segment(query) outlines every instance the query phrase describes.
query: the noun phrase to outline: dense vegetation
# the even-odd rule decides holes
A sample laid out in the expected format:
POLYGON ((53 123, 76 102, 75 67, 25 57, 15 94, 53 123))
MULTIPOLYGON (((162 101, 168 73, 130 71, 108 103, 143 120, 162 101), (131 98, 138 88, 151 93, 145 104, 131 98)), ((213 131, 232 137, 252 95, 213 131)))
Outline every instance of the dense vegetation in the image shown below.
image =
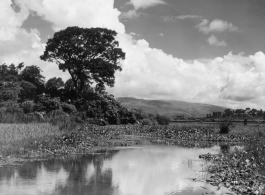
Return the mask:
POLYGON ((59 69, 63 71, 68 71, 71 77, 65 82, 59 77, 52 78, 45 82, 45 79, 40 68, 36 65, 26 66, 22 63, 17 66, 13 64, 9 65, 4 64, 0 65, 0 122, 4 123, 21 122, 44 121, 57 115, 59 115, 75 117, 76 121, 87 121, 101 125, 112 124, 133 124, 137 122, 135 117, 132 112, 122 106, 113 96, 108 94, 105 90, 105 85, 114 86, 115 79, 114 74, 116 70, 120 70, 119 61, 125 58, 125 54, 118 46, 118 42, 115 40, 116 32, 108 29, 98 28, 85 29, 76 27, 70 27, 54 34, 53 38, 48 40, 45 52, 40 58, 46 61, 55 62, 59 65, 59 69))

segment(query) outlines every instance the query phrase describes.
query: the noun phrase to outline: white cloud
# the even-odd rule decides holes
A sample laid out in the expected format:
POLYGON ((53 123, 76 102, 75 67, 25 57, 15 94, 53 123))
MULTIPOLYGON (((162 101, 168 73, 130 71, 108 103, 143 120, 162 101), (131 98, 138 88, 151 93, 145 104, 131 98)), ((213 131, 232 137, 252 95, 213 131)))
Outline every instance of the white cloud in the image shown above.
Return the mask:
POLYGON ((119 22, 119 18, 120 12, 116 9, 113 8, 113 0, 95 0, 97 1, 89 0, 80 0, 76 1, 70 0, 58 0, 54 1, 46 0, 15 0, 20 6, 24 6, 31 10, 36 11, 38 15, 42 16, 47 20, 54 23, 54 30, 56 31, 67 28, 68 26, 91 27, 104 27, 116 30, 116 31, 121 33, 125 32, 125 28, 123 24, 119 22))
POLYGON ((154 6, 160 4, 164 4, 166 3, 162 0, 130 0, 130 3, 134 6, 136 10, 142 8, 144 9, 148 7, 154 6))
POLYGON ((182 20, 188 19, 201 18, 201 16, 193 15, 179 15, 181 16, 177 16, 176 18, 182 20))
MULTIPOLYGON (((132 96, 141 98, 156 99, 172 99, 196 102, 212 103, 225 106, 234 107, 255 107, 264 109, 265 93, 265 55, 262 51, 250 56, 237 55, 230 53, 222 57, 206 60, 195 60, 192 62, 187 62, 179 58, 174 57, 165 53, 161 49, 151 48, 146 40, 137 40, 130 35, 125 33, 125 28, 118 18, 120 14, 118 10, 113 8, 114 0, 84 0, 80 1, 64 0, 58 0, 53 2, 46 0, 21 0, 17 1, 22 8, 22 12, 17 13, 9 9, 7 5, 11 5, 11 0, 1 1, 1 18, 13 18, 11 23, 5 24, 5 20, 1 20, 0 26, 6 25, 4 29, 0 29, 0 34, 6 31, 10 32, 11 36, 6 40, 0 39, 0 46, 1 50, 0 63, 13 63, 23 62, 27 65, 35 64, 41 67, 44 71, 44 75, 48 78, 55 76, 60 76, 64 78, 70 77, 58 70, 57 64, 42 61, 38 58, 43 52, 44 46, 40 41, 37 30, 27 32, 19 27, 26 18, 29 10, 35 11, 45 19, 54 23, 54 30, 63 29, 69 26, 94 27, 106 27, 118 31, 117 39, 120 43, 120 47, 126 52, 126 59, 122 64, 123 72, 116 72, 116 82, 115 87, 107 90, 117 96, 132 96)), ((207 27, 205 33, 212 32, 235 31, 236 27, 227 22, 213 22, 212 26, 206 19, 201 26, 207 27), (226 25, 216 25, 221 23, 226 25)))
POLYGON ((210 45, 213 45, 219 47, 227 46, 227 44, 223 39, 222 41, 218 40, 216 36, 212 35, 207 39, 209 40, 207 40, 210 45))
POLYGON ((142 15, 135 10, 128 10, 130 11, 121 14, 120 17, 122 19, 136 19, 140 17, 142 15))
POLYGON ((216 19, 211 22, 210 23, 207 19, 203 19, 201 23, 195 27, 199 28, 197 29, 200 31, 206 34, 210 33, 211 32, 223 32, 227 31, 230 32, 234 32, 238 31, 238 27, 234 26, 233 24, 223 20, 216 19))
POLYGON ((165 35, 163 33, 159 33, 159 35, 163 37, 165 35))
POLYGON ((265 72, 263 67, 265 66, 265 57, 264 53, 260 52, 252 56, 235 55, 231 53, 225 56, 209 60, 198 60, 188 63, 183 60, 164 53, 161 49, 150 48, 148 42, 141 40, 136 41, 131 37, 125 34, 119 37, 120 45, 126 53, 126 59, 123 64, 123 72, 116 72, 116 86, 108 91, 118 96, 128 96, 151 99, 172 99, 195 102, 204 102, 231 107, 265 107, 261 102, 265 100, 265 86, 263 83, 265 79, 265 72))

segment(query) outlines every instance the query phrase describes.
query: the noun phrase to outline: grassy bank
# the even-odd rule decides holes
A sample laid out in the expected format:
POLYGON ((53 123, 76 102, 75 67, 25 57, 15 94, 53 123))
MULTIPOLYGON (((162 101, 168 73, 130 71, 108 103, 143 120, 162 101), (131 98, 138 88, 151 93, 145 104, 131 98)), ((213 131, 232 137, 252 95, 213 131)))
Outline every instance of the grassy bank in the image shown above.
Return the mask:
POLYGON ((217 142, 235 144, 242 142, 245 143, 250 143, 264 136, 265 128, 261 129, 254 126, 245 126, 239 125, 231 127, 231 132, 228 134, 222 135, 218 133, 219 129, 217 125, 194 124, 181 124, 166 126, 130 125, 108 126, 103 127, 86 124, 73 126, 70 128, 62 129, 62 124, 39 123, 33 124, 0 124, 0 155, 5 156, 16 155, 30 156, 48 154, 59 154, 84 153, 93 148, 106 147, 112 147, 126 145, 134 145, 136 140, 139 144, 141 139, 147 140, 153 143, 160 143, 184 145, 187 146, 187 142, 190 147, 198 147, 197 142, 205 142, 207 147, 211 143, 215 144, 217 142), (138 138, 133 140, 129 140, 138 136, 138 138))
POLYGON ((76 126, 72 129, 62 129, 57 126, 59 125, 54 125, 47 123, 37 123, 35 124, 0 124, 0 162, 2 158, 2 164, 9 157, 18 157, 22 158, 33 157, 38 157, 52 155, 71 155, 87 153, 103 150, 108 150, 118 146, 129 146, 141 144, 143 142, 143 138, 135 135, 139 135, 139 129, 135 126, 127 126, 123 125, 117 126, 107 126, 103 127, 86 124, 76 126))
POLYGON ((46 123, 38 123, 34 124, 0 124, 0 154, 4 156, 23 154, 27 150, 34 150, 34 148, 32 144, 34 142, 38 142, 44 139, 52 139, 53 137, 60 136, 62 133, 57 126, 54 126, 50 124, 46 123))

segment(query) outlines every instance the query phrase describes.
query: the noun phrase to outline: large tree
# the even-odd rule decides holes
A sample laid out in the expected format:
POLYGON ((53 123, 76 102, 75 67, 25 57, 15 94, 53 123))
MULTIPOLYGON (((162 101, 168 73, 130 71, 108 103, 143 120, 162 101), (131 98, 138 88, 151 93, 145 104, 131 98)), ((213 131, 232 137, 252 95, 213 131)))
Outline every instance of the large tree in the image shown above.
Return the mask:
POLYGON ((87 87, 96 86, 96 88, 101 90, 105 88, 104 84, 113 87, 115 79, 114 73, 118 70, 122 70, 120 66, 119 67, 120 60, 125 59, 125 54, 119 46, 118 41, 114 39, 117 34, 115 31, 103 28, 89 28, 69 27, 64 30, 55 33, 53 38, 48 40, 44 54, 40 58, 45 61, 56 62, 60 70, 67 71, 70 73, 75 89, 79 97, 82 97, 83 92, 85 91, 87 87))

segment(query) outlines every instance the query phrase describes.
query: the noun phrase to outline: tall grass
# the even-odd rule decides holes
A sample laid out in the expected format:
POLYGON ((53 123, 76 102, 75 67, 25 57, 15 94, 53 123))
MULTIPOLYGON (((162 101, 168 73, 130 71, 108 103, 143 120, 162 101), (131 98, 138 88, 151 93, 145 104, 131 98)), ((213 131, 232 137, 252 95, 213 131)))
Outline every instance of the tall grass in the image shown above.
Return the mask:
POLYGON ((58 127, 47 123, 34 123, 30 124, 0 124, 0 155, 6 156, 11 155, 22 154, 32 149, 34 141, 38 141, 44 139, 48 139, 58 135, 62 134, 58 127))
POLYGON ((246 126, 242 124, 236 124, 235 126, 231 128, 231 134, 235 135, 250 136, 254 136, 259 139, 265 139, 265 125, 251 124, 250 124, 246 126))

